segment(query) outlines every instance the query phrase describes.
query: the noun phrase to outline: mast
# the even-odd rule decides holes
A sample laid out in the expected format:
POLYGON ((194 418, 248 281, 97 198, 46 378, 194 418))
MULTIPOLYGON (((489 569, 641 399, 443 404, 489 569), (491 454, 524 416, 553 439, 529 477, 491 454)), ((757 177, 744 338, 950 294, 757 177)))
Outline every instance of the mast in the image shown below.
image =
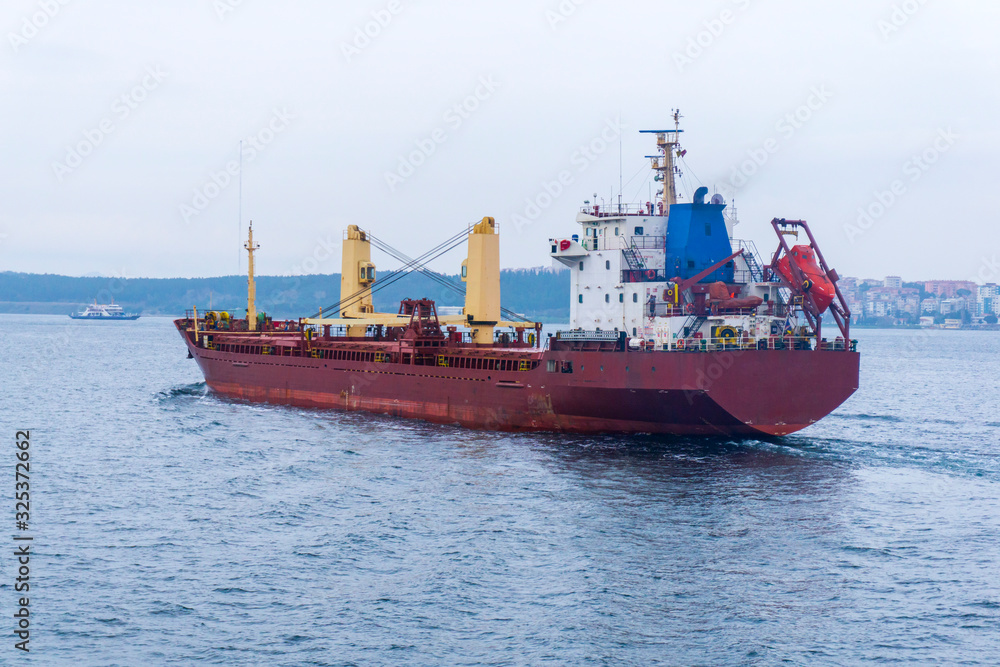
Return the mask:
POLYGON ((256 289, 254 275, 254 252, 259 249, 260 245, 255 245, 253 241, 252 220, 249 226, 249 235, 248 242, 243 246, 247 249, 249 258, 248 263, 248 299, 247 314, 248 328, 251 332, 256 330, 256 325, 257 315, 255 302, 256 296, 256 289))
POLYGON ((650 157, 652 161, 652 169, 657 172, 654 180, 662 184, 660 203, 663 215, 669 215, 670 206, 677 203, 676 176, 680 174, 675 159, 682 157, 687 153, 680 146, 680 133, 684 132, 679 128, 681 116, 680 110, 673 110, 673 117, 675 125, 674 130, 645 130, 641 133, 656 133, 657 145, 660 155, 650 157))

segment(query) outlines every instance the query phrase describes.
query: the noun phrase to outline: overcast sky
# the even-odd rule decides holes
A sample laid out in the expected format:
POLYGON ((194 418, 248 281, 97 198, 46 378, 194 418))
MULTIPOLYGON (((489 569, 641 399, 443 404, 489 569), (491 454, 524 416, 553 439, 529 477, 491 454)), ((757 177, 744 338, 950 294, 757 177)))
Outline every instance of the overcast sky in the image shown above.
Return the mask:
MULTIPOLYGON (((0 185, 0 270, 135 277, 211 276, 241 272, 238 159, 243 142, 243 232, 253 218, 262 274, 339 272, 339 240, 347 224, 358 224, 407 253, 418 255, 487 214, 500 221, 504 267, 549 266, 547 239, 576 233, 575 214, 584 199, 616 197, 621 172, 626 202, 649 200, 651 140, 637 131, 669 126, 671 108, 682 109, 686 154, 682 194, 702 184, 736 201, 741 221, 736 236, 753 239, 765 255, 773 249, 772 217, 809 219, 827 258, 843 275, 1000 280, 998 213, 1000 5, 986 0, 753 0, 613 2, 602 0, 407 1, 123 0, 5 0, 0 11, 0 120, 3 128, 0 185)), ((456 273, 464 250, 434 266, 456 273)), ((393 268, 393 261, 377 255, 379 268, 393 268)))

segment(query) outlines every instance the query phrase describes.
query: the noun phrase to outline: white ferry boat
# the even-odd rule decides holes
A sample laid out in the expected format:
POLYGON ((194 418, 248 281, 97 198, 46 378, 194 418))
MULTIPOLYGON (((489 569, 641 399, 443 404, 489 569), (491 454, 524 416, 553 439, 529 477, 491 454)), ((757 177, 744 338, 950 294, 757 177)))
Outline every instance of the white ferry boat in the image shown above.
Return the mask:
POLYGON ((140 317, 140 313, 129 313, 124 311, 122 306, 112 303, 107 305, 99 304, 95 300, 94 304, 89 306, 81 312, 70 314, 70 317, 74 319, 95 320, 136 320, 140 317))

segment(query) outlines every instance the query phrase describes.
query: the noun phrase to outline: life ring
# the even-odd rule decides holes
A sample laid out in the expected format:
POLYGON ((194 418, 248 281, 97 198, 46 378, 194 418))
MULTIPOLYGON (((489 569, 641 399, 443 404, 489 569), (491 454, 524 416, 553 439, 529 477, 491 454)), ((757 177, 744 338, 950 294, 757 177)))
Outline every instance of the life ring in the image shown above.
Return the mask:
POLYGON ((534 333, 529 333, 528 338, 529 345, 533 346, 535 345, 536 337, 534 333))
POLYGON ((693 303, 690 303, 686 304, 684 309, 686 313, 691 314, 695 313, 694 312, 694 305, 693 303))
POLYGON ((651 270, 647 270, 645 275, 648 280, 654 280, 656 277, 657 273, 655 270, 649 269, 651 270))
POLYGON ((683 339, 678 339, 676 343, 676 348, 679 350, 684 350, 685 348, 685 340, 683 339))

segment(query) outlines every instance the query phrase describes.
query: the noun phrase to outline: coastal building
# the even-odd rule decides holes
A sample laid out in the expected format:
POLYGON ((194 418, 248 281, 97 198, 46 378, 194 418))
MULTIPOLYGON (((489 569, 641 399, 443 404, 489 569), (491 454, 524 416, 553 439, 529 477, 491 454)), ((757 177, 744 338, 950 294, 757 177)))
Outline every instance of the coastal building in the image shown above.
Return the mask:
POLYGON ((895 304, 897 316, 907 313, 914 317, 918 316, 921 309, 920 307, 919 294, 909 294, 901 293, 895 304))
POLYGON ((852 321, 862 324, 865 320, 891 317, 896 319, 897 325, 920 322, 921 326, 933 326, 934 317, 947 316, 959 320, 973 318, 977 321, 990 314, 1000 315, 1000 285, 994 283, 979 285, 971 281, 953 280, 936 280, 923 283, 923 289, 915 287, 905 287, 901 276, 887 276, 882 280, 847 277, 841 279, 839 285, 852 314, 852 321))
POLYGON ((969 303, 964 297, 956 297, 953 298, 941 300, 940 313, 946 315, 954 313, 958 313, 969 310, 969 303))
POLYGON ((894 316, 898 290, 891 289, 879 286, 881 287, 873 287, 865 293, 865 305, 864 312, 867 317, 887 317, 894 316))
POLYGON ((931 297, 921 301, 921 313, 935 313, 940 312, 941 306, 941 300, 935 297, 931 297))
POLYGON ((867 317, 888 317, 893 315, 893 304, 886 301, 873 301, 866 304, 865 313, 867 317))
POLYGON ((1000 286, 994 283, 989 283, 978 287, 977 294, 977 302, 976 315, 981 317, 989 314, 1000 315, 1000 286))
POLYGON ((927 293, 933 294, 939 297, 952 298, 959 296, 959 290, 967 290, 971 294, 975 294, 978 287, 976 283, 969 281, 947 280, 935 280, 925 282, 924 288, 927 293))

